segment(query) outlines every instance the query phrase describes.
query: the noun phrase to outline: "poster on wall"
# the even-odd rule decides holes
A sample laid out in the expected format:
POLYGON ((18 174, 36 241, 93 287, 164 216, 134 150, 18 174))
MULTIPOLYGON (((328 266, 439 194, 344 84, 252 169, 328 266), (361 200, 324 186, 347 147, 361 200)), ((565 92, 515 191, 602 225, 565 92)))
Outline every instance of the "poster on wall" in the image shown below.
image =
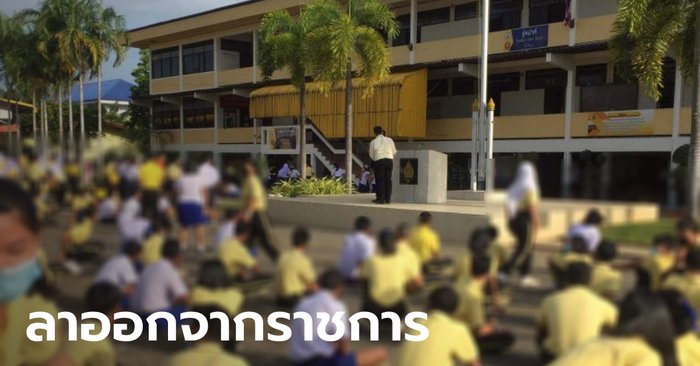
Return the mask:
POLYGON ((588 137, 595 137, 626 136, 646 136, 654 134, 654 110, 648 110, 625 111, 603 112, 594 112, 589 114, 588 119, 588 137))
POLYGON ((547 47, 548 43, 548 25, 537 26, 524 28, 514 29, 509 33, 506 34, 505 49, 512 51, 524 50, 547 47))

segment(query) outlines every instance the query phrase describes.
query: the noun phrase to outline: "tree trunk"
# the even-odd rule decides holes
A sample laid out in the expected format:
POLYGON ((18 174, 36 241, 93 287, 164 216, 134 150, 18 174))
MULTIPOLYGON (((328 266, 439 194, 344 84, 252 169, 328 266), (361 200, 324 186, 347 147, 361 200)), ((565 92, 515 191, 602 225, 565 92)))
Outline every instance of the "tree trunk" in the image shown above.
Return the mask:
POLYGON ((307 163, 306 156, 306 91, 305 80, 301 85, 299 90, 300 96, 300 106, 299 125, 300 129, 299 144, 299 156, 298 160, 299 168, 301 179, 305 179, 307 175, 306 170, 307 163))
MULTIPOLYGON (((17 156, 20 156, 21 152, 21 128, 20 124, 19 105, 19 100, 17 99, 14 106, 14 113, 13 118, 17 129, 16 134, 16 149, 17 156)), ((8 135, 12 135, 9 133, 8 131, 8 135)))
POLYGON ((85 147, 85 130, 84 107, 84 103, 83 86, 84 76, 81 72, 79 75, 79 103, 80 125, 80 149, 81 155, 85 147))
POLYGON ((32 91, 32 103, 33 107, 32 112, 32 127, 34 143, 38 142, 37 141, 37 126, 36 121, 37 123, 36 116, 37 111, 36 104, 36 91, 32 91))
POLYGON ((72 91, 72 85, 69 89, 68 100, 68 110, 69 132, 68 145, 69 156, 73 157, 72 153, 75 151, 74 140, 74 125, 73 114, 72 91))
POLYGON ((101 140, 102 134, 102 115, 101 100, 102 102, 101 95, 101 80, 102 82, 101 73, 101 65, 98 65, 98 71, 97 75, 98 79, 97 84, 97 107, 98 129, 98 138, 100 138, 101 140))
POLYGON ((346 74, 345 103, 345 124, 346 130, 345 143, 346 157, 345 155, 346 177, 346 181, 348 188, 348 193, 352 193, 353 173, 352 175, 353 161, 352 143, 353 133, 353 119, 352 96, 353 89, 352 88, 352 61, 349 60, 346 74))
POLYGON ((688 185, 689 189, 688 200, 688 208, 689 212, 696 220, 700 219, 700 209, 698 206, 700 203, 700 5, 695 7, 696 14, 695 41, 693 72, 693 88, 692 111, 690 142, 689 171, 689 180, 688 185))
POLYGON ((58 109, 59 133, 59 146, 60 146, 59 150, 63 152, 64 146, 64 137, 63 114, 63 88, 59 84, 58 89, 57 97, 58 109))

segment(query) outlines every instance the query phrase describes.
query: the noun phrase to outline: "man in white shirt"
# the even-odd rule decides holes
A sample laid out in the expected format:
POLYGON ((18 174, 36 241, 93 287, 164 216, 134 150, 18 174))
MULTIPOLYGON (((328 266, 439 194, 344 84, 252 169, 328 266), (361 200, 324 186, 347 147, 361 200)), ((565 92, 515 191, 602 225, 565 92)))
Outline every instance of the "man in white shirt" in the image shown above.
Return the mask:
POLYGON ((381 126, 374 127, 375 139, 371 141, 369 148, 369 155, 373 163, 372 164, 376 181, 376 198, 373 202, 379 204, 391 203, 392 187, 392 182, 393 160, 397 152, 395 145, 392 139, 384 135, 384 131, 381 126))
POLYGON ((140 243, 133 241, 128 241, 123 244, 121 253, 115 255, 105 262, 97 273, 95 277, 94 283, 108 283, 113 285, 119 289, 124 297, 131 294, 138 281, 138 274, 135 265, 139 258, 142 250, 140 243))
POLYGON ((344 244, 337 267, 346 280, 353 281, 357 279, 362 265, 366 260, 374 254, 375 250, 375 241, 371 234, 371 223, 368 217, 360 216, 355 219, 354 231, 345 237, 344 244))
MULTIPOLYGON (((322 289, 301 300, 294 311, 306 313, 311 316, 313 333, 310 341, 304 340, 305 319, 293 319, 292 324, 292 336, 289 342, 288 350, 290 359, 295 366, 372 366, 381 364, 387 357, 387 352, 385 348, 379 347, 350 352, 349 347, 350 325, 348 319, 348 309, 340 299, 344 289, 342 274, 335 270, 329 270, 321 275, 319 282, 322 289), (342 320, 345 329, 344 335, 338 342, 328 342, 321 339, 318 335, 318 327, 320 322, 317 313, 327 313, 332 319, 336 313, 343 313, 342 320)), ((326 334, 335 334, 337 328, 333 322, 329 322, 326 328, 326 334)))
POLYGON ((146 267, 136 288, 132 297, 131 305, 134 311, 145 315, 160 311, 170 312, 179 320, 179 314, 185 310, 189 292, 187 287, 180 275, 178 268, 181 259, 180 252, 180 246, 178 242, 173 240, 169 240, 164 243, 162 250, 162 259, 159 261, 146 267))

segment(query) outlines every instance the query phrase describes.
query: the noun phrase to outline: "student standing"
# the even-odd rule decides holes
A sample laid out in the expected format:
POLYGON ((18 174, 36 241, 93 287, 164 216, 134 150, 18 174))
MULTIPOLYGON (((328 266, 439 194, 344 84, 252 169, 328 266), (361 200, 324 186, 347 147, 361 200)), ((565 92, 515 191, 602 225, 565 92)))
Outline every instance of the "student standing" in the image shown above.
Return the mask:
POLYGON ((165 180, 164 163, 164 155, 160 154, 154 154, 151 158, 140 167, 138 174, 141 193, 141 203, 142 215, 147 218, 152 222, 158 220, 158 203, 164 180, 165 180))
POLYGON ((252 162, 248 161, 245 165, 246 178, 243 187, 241 196, 243 207, 243 216, 251 225, 251 234, 249 240, 249 245, 257 240, 272 261, 276 261, 279 255, 279 252, 275 245, 275 240, 271 228, 270 220, 267 211, 267 192, 264 187, 257 174, 256 169, 252 162))
POLYGON ((195 238, 197 249, 203 252, 206 248, 205 235, 206 225, 209 221, 206 208, 209 186, 207 182, 197 171, 197 166, 191 161, 186 164, 185 174, 177 181, 178 201, 178 216, 180 225, 179 240, 181 244, 187 246, 189 230, 193 229, 195 232, 195 238))
POLYGON ((374 129, 375 138, 370 142, 369 151, 369 155, 373 163, 372 164, 376 181, 376 199, 372 202, 380 204, 390 203, 392 194, 392 181, 393 161, 397 151, 394 142, 391 138, 385 136, 383 128, 377 125, 374 129))

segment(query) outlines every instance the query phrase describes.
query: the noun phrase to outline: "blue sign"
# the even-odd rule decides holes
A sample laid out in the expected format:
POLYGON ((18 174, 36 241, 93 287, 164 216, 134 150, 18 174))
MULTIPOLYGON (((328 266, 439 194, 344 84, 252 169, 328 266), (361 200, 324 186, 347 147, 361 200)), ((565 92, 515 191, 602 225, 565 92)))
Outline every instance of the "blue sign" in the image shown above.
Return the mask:
POLYGON ((512 38, 506 46, 510 51, 524 50, 547 47, 548 43, 548 25, 541 25, 532 27, 516 29, 512 29, 512 38))

